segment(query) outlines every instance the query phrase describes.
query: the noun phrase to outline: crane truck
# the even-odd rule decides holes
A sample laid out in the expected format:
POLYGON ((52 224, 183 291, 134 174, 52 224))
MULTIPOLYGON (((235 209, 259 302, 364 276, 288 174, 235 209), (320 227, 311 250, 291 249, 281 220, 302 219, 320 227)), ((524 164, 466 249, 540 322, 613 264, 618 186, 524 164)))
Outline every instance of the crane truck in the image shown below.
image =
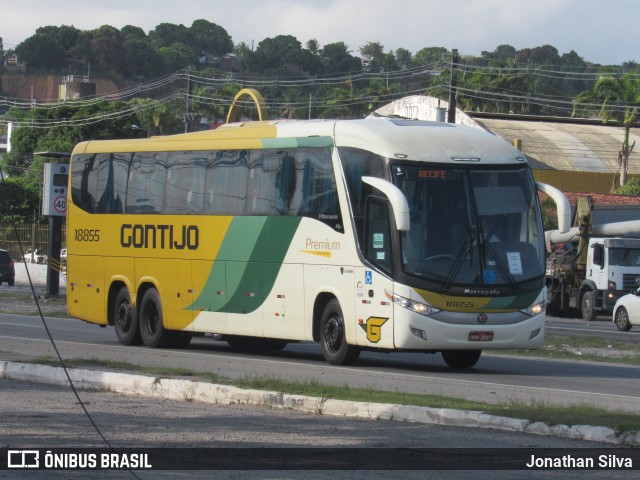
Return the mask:
POLYGON ((573 227, 564 233, 558 230, 545 231, 545 238, 547 253, 546 277, 547 293, 547 311, 551 314, 562 314, 577 310, 586 321, 594 321, 599 314, 611 314, 616 301, 621 296, 640 287, 640 221, 636 220, 596 225, 592 223, 593 201, 589 196, 578 197, 573 215, 573 227))

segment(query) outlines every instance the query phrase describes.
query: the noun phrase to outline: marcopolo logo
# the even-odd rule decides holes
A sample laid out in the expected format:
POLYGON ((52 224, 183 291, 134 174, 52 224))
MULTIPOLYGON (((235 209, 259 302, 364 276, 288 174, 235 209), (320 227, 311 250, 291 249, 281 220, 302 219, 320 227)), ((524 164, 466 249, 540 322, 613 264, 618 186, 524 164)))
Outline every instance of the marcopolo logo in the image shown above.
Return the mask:
POLYGON ((197 250, 199 246, 199 231, 197 226, 193 225, 184 225, 180 226, 168 225, 138 224, 123 224, 121 228, 120 237, 121 246, 125 248, 131 248, 172 249, 181 250, 186 249, 193 250, 197 250))

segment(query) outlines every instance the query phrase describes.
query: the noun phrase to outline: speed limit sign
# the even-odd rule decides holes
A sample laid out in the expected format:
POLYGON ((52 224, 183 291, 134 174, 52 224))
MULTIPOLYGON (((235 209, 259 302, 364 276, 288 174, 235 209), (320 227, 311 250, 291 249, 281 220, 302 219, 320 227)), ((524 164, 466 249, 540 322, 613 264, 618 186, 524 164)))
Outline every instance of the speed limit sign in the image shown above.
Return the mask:
POLYGON ((58 213, 63 214, 66 212, 66 206, 67 198, 63 196, 59 196, 54 199, 54 203, 53 203, 55 211, 58 213))

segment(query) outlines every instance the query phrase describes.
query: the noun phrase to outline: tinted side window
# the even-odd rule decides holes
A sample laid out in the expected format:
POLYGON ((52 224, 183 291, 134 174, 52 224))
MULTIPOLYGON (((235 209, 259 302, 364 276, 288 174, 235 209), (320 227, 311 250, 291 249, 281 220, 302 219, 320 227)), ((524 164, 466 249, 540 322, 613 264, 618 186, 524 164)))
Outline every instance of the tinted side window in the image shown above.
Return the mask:
POLYGON ((96 162, 98 165, 96 195, 97 201, 95 213, 124 213, 124 201, 126 197, 127 175, 128 171, 129 161, 131 154, 126 154, 118 153, 116 154, 100 154, 96 155, 96 162))
POLYGON ((133 155, 131 166, 129 173, 126 206, 126 213, 162 213, 164 209, 164 192, 166 177, 166 166, 167 152, 140 152, 133 155))
POLYGON ((93 214, 96 209, 97 170, 96 159, 95 155, 78 155, 72 158, 71 167, 71 194, 73 203, 83 210, 93 214))
POLYGON ((249 172, 249 152, 245 150, 213 152, 207 163, 204 197, 204 213, 233 214, 244 214, 245 206, 247 191, 247 183, 249 172))
POLYGON ((365 150, 349 147, 342 147, 338 149, 346 183, 349 195, 349 199, 354 218, 354 223, 359 243, 363 248, 366 244, 366 240, 364 237, 364 226, 365 204, 366 200, 373 192, 373 187, 361 181, 363 176, 369 176, 379 178, 387 178, 385 168, 385 158, 365 150))
POLYGON ((164 209, 163 213, 170 214, 195 214, 202 213, 204 206, 206 171, 208 152, 170 152, 166 179, 164 209))

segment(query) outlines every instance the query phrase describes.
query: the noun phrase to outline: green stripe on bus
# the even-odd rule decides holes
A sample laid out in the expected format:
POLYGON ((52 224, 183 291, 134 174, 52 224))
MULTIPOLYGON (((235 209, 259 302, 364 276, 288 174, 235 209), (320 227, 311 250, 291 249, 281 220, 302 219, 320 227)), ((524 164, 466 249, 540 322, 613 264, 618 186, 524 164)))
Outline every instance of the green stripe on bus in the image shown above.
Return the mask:
POLYGON ((292 239, 301 221, 301 217, 235 217, 228 229, 207 281, 198 297, 188 309, 236 313, 250 313, 260 307, 273 287, 279 271, 292 239), (221 290, 225 291, 224 295, 217 294, 221 290))

